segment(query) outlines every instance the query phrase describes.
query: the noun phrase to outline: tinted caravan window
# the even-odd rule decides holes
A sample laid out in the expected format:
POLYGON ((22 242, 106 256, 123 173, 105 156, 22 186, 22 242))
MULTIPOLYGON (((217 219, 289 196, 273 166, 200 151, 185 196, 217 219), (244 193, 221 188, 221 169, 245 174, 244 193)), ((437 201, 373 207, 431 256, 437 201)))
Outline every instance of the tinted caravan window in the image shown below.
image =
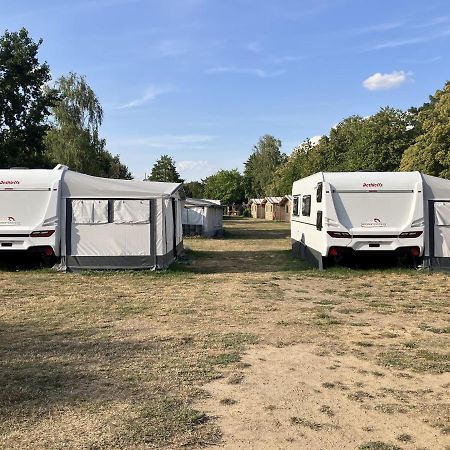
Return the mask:
POLYGON ((323 185, 322 181, 321 183, 320 181, 317 185, 316 200, 319 204, 322 201, 323 185))
POLYGON ((299 214, 299 197, 294 197, 293 200, 293 215, 298 216, 299 214))
POLYGON ((302 215, 305 216, 310 216, 311 208, 311 195, 306 195, 302 197, 302 215))

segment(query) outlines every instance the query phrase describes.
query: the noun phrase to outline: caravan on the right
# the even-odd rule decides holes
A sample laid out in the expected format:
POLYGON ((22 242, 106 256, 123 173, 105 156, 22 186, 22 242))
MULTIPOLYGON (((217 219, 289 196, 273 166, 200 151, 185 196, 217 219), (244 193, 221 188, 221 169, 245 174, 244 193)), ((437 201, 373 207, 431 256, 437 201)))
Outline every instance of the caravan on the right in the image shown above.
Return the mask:
POLYGON ((313 265, 321 269, 354 257, 366 259, 393 256, 417 266, 421 264, 426 268, 450 270, 450 180, 435 177, 415 172, 321 172, 294 182, 292 191, 293 203, 291 218, 291 240, 294 254, 308 261, 313 265))

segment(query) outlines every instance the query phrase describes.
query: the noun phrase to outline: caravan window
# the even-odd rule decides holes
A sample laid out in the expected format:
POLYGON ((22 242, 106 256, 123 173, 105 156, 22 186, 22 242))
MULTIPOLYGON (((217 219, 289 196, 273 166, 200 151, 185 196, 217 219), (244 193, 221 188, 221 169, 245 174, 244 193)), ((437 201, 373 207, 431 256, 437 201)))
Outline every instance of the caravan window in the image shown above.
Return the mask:
POLYGON ((293 210, 292 214, 295 216, 298 216, 299 214, 299 197, 295 196, 293 199, 293 210))
POLYGON ((310 216, 311 208, 311 195, 304 195, 302 199, 302 216, 310 216))
POLYGON ((320 181, 317 185, 316 199, 317 203, 320 203, 322 200, 323 187, 323 183, 321 182, 320 181))
POLYGON ((113 207, 114 217, 113 222, 117 224, 144 224, 150 222, 150 204, 149 200, 113 200, 113 207))
POLYGON ((103 224, 108 223, 108 200, 85 200, 72 200, 72 222, 76 224, 103 224))

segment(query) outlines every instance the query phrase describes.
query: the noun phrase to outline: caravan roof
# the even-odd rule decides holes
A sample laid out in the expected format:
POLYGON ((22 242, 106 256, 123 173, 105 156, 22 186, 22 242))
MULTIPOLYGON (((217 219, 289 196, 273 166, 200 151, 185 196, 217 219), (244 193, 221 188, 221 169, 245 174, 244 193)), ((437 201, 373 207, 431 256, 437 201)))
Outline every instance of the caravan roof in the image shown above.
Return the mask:
POLYGON ((142 198, 159 197, 164 196, 168 197, 172 196, 182 189, 182 183, 171 183, 114 179, 101 178, 87 175, 71 171, 65 171, 63 179, 62 192, 63 197, 68 198, 74 198, 78 197, 89 198, 100 198, 104 197, 111 198, 142 198))
POLYGON ((311 178, 312 180, 318 178, 330 183, 336 190, 340 190, 353 191, 374 189, 380 191, 390 191, 410 189, 414 184, 422 181, 420 172, 322 172, 310 176, 298 181, 294 182, 294 188, 297 182, 311 178))

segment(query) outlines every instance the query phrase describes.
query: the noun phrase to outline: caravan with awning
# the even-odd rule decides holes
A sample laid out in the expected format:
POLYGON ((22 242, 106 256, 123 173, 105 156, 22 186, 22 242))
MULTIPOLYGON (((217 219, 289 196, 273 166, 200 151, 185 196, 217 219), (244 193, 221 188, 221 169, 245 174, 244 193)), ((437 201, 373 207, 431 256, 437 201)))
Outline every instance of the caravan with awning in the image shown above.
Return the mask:
POLYGON ((99 178, 73 172, 62 166, 58 166, 53 170, 0 170, 0 251, 7 255, 11 252, 36 252, 48 257, 61 258, 60 268, 64 270, 162 268, 168 266, 182 251, 182 231, 181 218, 184 196, 181 184, 99 178))

